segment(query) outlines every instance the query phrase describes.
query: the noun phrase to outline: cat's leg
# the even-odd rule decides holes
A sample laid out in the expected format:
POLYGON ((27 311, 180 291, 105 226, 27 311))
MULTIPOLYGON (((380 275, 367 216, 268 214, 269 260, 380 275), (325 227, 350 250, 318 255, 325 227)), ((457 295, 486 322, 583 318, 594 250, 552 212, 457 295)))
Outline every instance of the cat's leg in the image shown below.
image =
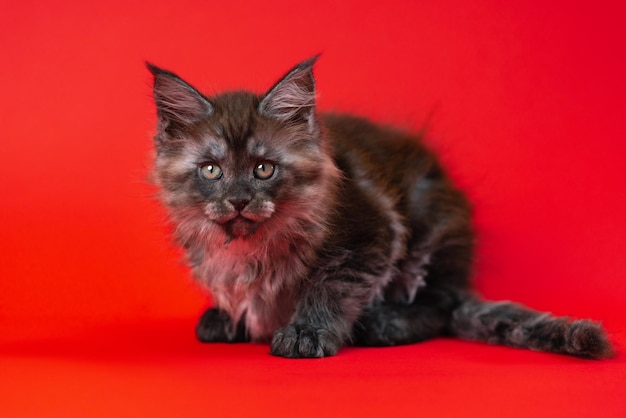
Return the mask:
POLYGON ((577 356, 587 358, 604 358, 613 356, 613 349, 604 330, 600 324, 587 320, 577 320, 571 321, 563 317, 555 317, 547 313, 535 311, 514 303, 506 302, 487 302, 470 296, 453 312, 450 328, 451 333, 461 338, 495 344, 501 344, 541 351, 546 351, 577 356))
POLYGON ((245 328, 242 321, 235 325, 229 315, 224 311, 217 308, 209 308, 204 312, 199 321, 196 328, 196 337, 202 342, 244 342, 249 341, 245 328))
MULTIPOLYGON (((469 280, 471 269, 472 240, 468 225, 464 220, 464 212, 454 212, 440 222, 443 226, 430 232, 425 240, 428 245, 418 239, 409 243, 409 249, 406 259, 399 263, 396 275, 388 285, 384 293, 384 302, 371 306, 356 323, 353 336, 355 345, 376 346, 384 346, 414 343, 446 334, 453 310, 457 307, 469 288, 469 280)), ((440 215, 444 216, 446 212, 442 210, 440 215)), ((416 231, 421 230, 416 226, 416 231)))
POLYGON ((285 327, 277 330, 274 334, 271 345, 271 354, 291 358, 316 358, 334 355, 349 338, 354 321, 361 314, 369 294, 369 285, 356 277, 343 277, 339 276, 319 281, 307 290, 296 306, 296 311, 290 323, 285 327))
POLYGON ((389 346, 413 343, 422 341, 442 335, 446 331, 453 309, 458 305, 458 299, 450 293, 431 291, 419 291, 412 304, 392 302, 384 302, 370 306, 356 322, 354 327, 352 344, 359 346, 389 346))

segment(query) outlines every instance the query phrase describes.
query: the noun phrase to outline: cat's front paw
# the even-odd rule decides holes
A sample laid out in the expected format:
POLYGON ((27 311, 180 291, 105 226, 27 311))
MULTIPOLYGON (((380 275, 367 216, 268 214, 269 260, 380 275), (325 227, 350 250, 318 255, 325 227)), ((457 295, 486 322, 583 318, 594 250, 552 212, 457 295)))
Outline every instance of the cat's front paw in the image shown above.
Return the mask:
POLYGON ((271 354, 278 356, 290 358, 319 358, 336 354, 342 344, 339 339, 329 331, 325 329, 308 325, 288 325, 287 327, 279 329, 275 332, 271 345, 271 354))
POLYGON ((243 342, 247 340, 245 330, 242 324, 235 326, 227 313, 217 308, 209 308, 204 313, 197 324, 196 331, 197 338, 202 342, 243 342))

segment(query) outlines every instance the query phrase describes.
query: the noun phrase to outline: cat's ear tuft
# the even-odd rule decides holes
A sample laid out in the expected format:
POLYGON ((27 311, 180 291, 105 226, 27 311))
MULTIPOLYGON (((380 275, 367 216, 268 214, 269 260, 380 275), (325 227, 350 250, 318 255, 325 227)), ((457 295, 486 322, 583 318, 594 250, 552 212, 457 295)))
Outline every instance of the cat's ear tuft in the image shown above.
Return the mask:
POLYGON ((313 74, 313 66, 317 60, 318 55, 299 64, 293 68, 284 76, 263 96, 259 106, 259 112, 263 115, 284 122, 301 119, 313 124, 315 108, 315 80, 313 74))
POLYGON ((183 126, 191 124, 212 113, 213 107, 209 101, 196 89, 172 72, 162 69, 146 61, 147 67, 154 77, 153 92, 158 116, 163 127, 179 126, 183 126))

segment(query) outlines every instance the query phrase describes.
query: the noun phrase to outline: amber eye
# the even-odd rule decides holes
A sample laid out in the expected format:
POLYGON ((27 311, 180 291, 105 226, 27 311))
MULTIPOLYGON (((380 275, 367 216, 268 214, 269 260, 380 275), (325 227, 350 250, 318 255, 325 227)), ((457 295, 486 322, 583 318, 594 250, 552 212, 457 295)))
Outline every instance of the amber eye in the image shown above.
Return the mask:
POLYGON ((254 176, 259 179, 264 180, 268 179, 272 177, 275 171, 275 165, 269 162, 265 161, 257 164, 254 170, 254 176))
POLYGON ((212 163, 208 163, 200 166, 200 171, 203 177, 209 180, 217 180, 221 178, 223 174, 222 169, 217 165, 212 163))

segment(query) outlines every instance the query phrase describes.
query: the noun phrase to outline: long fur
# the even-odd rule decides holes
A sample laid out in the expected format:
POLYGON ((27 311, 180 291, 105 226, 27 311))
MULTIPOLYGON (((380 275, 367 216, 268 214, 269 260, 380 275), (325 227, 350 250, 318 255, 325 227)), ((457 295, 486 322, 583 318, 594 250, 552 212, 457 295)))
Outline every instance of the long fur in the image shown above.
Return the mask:
POLYGON ((474 246, 470 207, 464 195, 450 182, 434 155, 414 136, 355 117, 343 115, 320 115, 315 110, 314 58, 295 66, 262 96, 247 92, 230 92, 208 98, 175 74, 148 64, 154 78, 154 94, 158 117, 154 176, 175 226, 175 237, 184 248, 194 276, 213 296, 215 306, 206 311, 198 323, 197 336, 202 341, 269 341, 273 355, 296 358, 332 356, 345 344, 380 346, 411 343, 442 335, 452 335, 467 339, 594 358, 611 356, 612 348, 601 326, 589 321, 568 321, 513 304, 482 301, 472 293, 470 281, 474 246), (254 173, 257 166, 272 167, 269 178, 261 178, 254 173), (219 167, 219 176, 204 177, 202 169, 219 167))

